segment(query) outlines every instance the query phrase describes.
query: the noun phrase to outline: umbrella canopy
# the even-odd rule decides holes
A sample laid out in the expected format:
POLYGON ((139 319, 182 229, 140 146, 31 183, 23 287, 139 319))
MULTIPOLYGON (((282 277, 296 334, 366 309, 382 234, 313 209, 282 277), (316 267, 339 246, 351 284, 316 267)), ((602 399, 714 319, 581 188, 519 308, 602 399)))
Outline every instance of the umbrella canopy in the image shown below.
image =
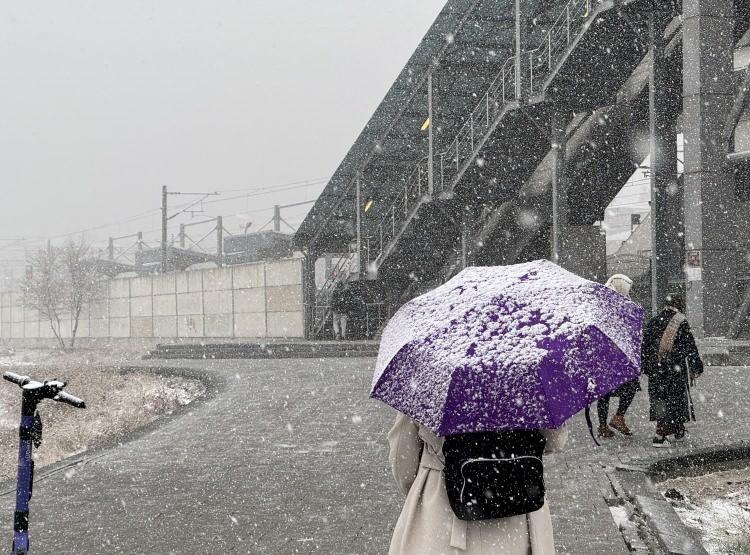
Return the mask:
POLYGON ((443 285, 406 303, 392 318, 383 333, 370 395, 401 411, 441 436, 478 431, 555 428, 592 402, 640 374, 640 347, 643 312, 639 306, 612 290, 571 273, 546 260, 508 266, 468 268, 443 285))

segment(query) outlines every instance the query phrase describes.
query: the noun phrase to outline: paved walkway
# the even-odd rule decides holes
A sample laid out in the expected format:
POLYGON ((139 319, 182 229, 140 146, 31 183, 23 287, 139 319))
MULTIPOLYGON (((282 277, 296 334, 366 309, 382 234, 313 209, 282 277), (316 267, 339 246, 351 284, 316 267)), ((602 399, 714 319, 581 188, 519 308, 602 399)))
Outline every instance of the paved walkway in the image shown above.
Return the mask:
MULTIPOLYGON (((323 553, 328 554, 385 553, 401 501, 390 476, 384 435, 393 416, 389 409, 367 399, 373 359, 308 359, 296 360, 169 361, 168 365, 208 372, 216 381, 215 394, 181 414, 117 447, 94 453, 87 464, 70 467, 43 479, 49 469, 40 469, 31 505, 32 550, 36 553, 323 553)), ((580 417, 573 420, 570 444, 564 453, 546 458, 547 478, 559 553, 624 554, 626 550, 601 493, 608 488, 601 466, 651 456, 651 425, 644 420, 646 395, 640 393, 632 409, 635 438, 620 438, 596 450, 580 417)), ((692 427, 691 441, 679 450, 750 438, 749 416, 750 370, 735 368, 709 368, 695 397, 700 421, 692 427)), ((13 495, 0 495, 0 529, 10 536, 13 495)))

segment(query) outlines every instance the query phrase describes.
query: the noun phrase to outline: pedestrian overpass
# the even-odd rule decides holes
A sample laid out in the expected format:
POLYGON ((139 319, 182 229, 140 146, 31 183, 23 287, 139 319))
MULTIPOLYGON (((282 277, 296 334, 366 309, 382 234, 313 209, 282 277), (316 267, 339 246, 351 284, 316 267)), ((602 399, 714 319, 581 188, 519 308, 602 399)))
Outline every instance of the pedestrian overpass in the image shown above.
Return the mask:
POLYGON ((674 286, 686 289, 691 319, 701 335, 736 333, 742 322, 742 287, 748 271, 748 158, 741 146, 750 142, 744 119, 749 79, 743 63, 750 20, 750 0, 697 0, 655 3, 646 0, 490 1, 451 0, 447 3, 320 196, 294 238, 308 258, 308 335, 319 336, 326 330, 328 296, 339 281, 355 282, 379 316, 387 315, 408 298, 449 278, 467 264, 508 264, 547 257, 586 277, 603 281, 607 273, 605 239, 599 226, 606 208, 648 153, 652 154, 652 294, 658 300, 674 286), (328 268, 321 287, 315 287, 315 261, 327 255, 338 261, 328 268), (685 137, 684 170, 678 178, 676 144, 678 131, 685 137))

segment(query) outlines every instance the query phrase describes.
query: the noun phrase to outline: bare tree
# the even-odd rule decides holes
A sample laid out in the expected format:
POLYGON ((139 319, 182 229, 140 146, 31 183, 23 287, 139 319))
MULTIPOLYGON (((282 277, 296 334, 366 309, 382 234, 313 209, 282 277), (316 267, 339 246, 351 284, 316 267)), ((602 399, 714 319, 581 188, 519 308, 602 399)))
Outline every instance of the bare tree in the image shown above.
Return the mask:
POLYGON ((100 277, 92 261, 90 247, 82 240, 78 243, 70 239, 62 250, 61 263, 65 285, 65 295, 67 307, 70 313, 72 321, 70 348, 74 347, 79 326, 80 318, 83 308, 89 305, 94 299, 97 289, 97 283, 100 277))
POLYGON ((45 249, 41 249, 27 260, 33 269, 33 276, 25 280, 22 285, 23 299, 24 305, 37 311, 41 319, 46 319, 49 323, 53 333, 61 348, 66 348, 61 328, 62 314, 65 304, 65 287, 61 269, 59 250, 49 247, 45 249))
POLYGON ((61 328, 63 314, 71 316, 71 333, 69 348, 74 348, 83 309, 93 301, 96 293, 99 275, 90 257, 90 247, 82 240, 77 243, 71 239, 63 248, 49 248, 37 252, 29 261, 33 268, 33 277, 24 283, 25 305, 37 310, 41 318, 47 319, 61 348, 66 349, 66 344, 61 328))

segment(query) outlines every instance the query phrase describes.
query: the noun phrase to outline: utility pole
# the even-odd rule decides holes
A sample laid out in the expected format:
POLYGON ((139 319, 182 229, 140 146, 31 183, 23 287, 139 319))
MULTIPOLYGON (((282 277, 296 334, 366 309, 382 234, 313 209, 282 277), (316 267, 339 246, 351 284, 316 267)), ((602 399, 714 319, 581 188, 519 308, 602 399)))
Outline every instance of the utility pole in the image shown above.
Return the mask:
POLYGON ((526 35, 527 31, 525 11, 526 0, 515 0, 515 47, 516 55, 514 63, 515 67, 515 87, 516 99, 520 102, 524 96, 523 59, 523 49, 526 42, 526 35))
POLYGON ((356 237, 357 259, 357 274, 361 280, 363 275, 364 261, 363 259, 361 229, 362 222, 361 211, 362 207, 361 188, 361 179, 359 175, 357 175, 356 180, 356 237))
POLYGON ((167 223, 168 219, 167 212, 167 186, 162 186, 162 223, 161 246, 161 265, 162 273, 167 273, 167 223))
MULTIPOLYGON (((273 217, 260 227, 258 231, 265 229, 269 224, 273 223, 273 231, 280 232, 281 228, 281 223, 283 223, 293 231, 295 230, 287 221, 282 218, 281 213, 282 209, 300 206, 310 204, 317 201, 312 200, 283 205, 274 205, 273 217)), ((250 224, 249 222, 245 229, 245 233, 247 233, 247 228, 250 224)))
POLYGON ((143 261, 143 236, 142 232, 137 232, 137 244, 136 263, 136 267, 141 270, 143 261))
POLYGON ((434 193, 434 166, 433 162, 434 154, 433 117, 433 72, 432 70, 428 73, 427 82, 428 119, 428 193, 431 197, 434 193))
POLYGON ((273 224, 273 228, 274 232, 280 232, 281 216, 280 208, 282 208, 278 205, 275 205, 274 208, 273 224))
POLYGON ((223 265, 223 220, 222 216, 217 216, 216 221, 217 245, 217 266, 222 267, 223 265))

